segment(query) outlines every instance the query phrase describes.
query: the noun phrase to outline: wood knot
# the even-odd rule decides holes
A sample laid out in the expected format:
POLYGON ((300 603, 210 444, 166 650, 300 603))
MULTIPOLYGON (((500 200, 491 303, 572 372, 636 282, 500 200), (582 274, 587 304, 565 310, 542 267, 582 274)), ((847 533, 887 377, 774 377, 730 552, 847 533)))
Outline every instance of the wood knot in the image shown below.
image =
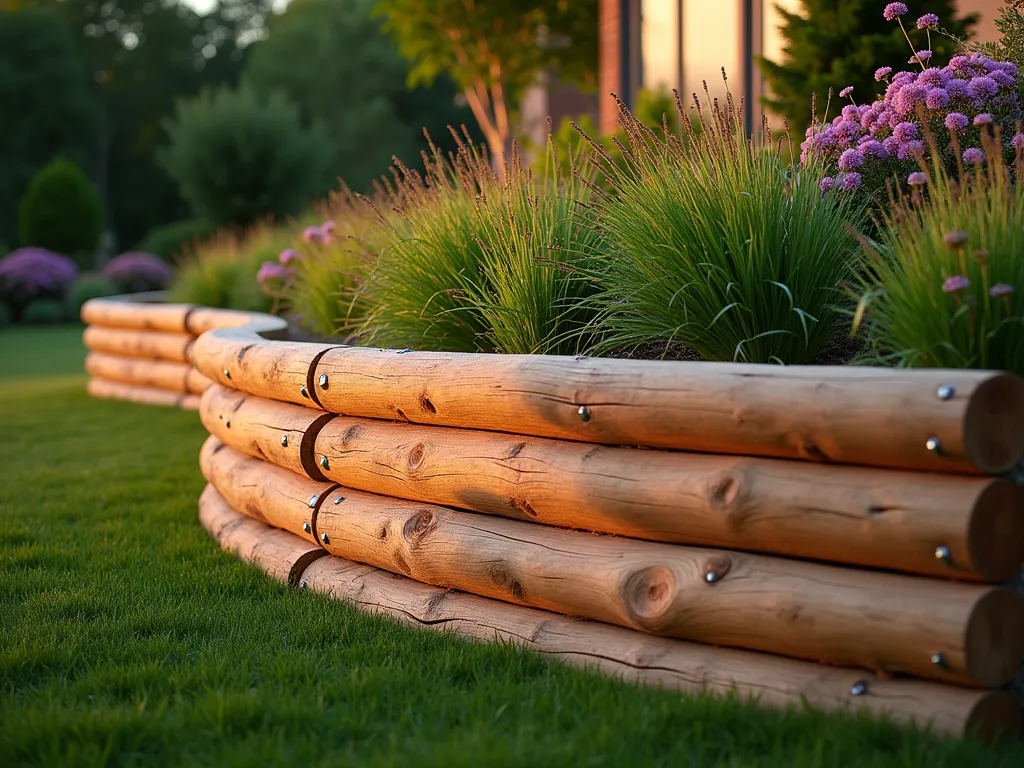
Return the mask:
POLYGON ((805 440, 802 445, 804 455, 810 459, 823 462, 829 462, 831 461, 827 454, 814 442, 810 440, 805 440))
POLYGON ((403 538, 412 545, 416 544, 437 527, 437 519, 435 514, 429 509, 421 509, 408 519, 403 528, 403 538))
POLYGON ((726 516, 726 522, 731 531, 740 531, 745 525, 748 515, 744 508, 744 492, 745 488, 743 474, 737 471, 730 471, 714 479, 709 486, 707 492, 707 500, 710 507, 726 516))
POLYGON ((537 518, 538 514, 527 499, 516 498, 514 497, 509 499, 510 506, 521 511, 528 517, 532 519, 537 518))
POLYGON ((639 570, 631 574, 624 583, 622 598, 629 613, 636 622, 645 628, 655 629, 667 612, 671 609, 676 593, 676 581, 674 573, 669 568, 655 565, 639 570))
POLYGON ((515 578, 508 568, 504 564, 492 564, 487 570, 488 575, 492 582, 499 587, 506 589, 515 599, 522 599, 524 594, 524 589, 520 581, 515 578))
POLYGON ((419 401, 420 408, 427 413, 434 414, 438 413, 436 408, 428 397, 425 394, 420 396, 419 401))
POLYGON ((359 436, 362 431, 362 427, 356 424, 347 428, 344 432, 342 438, 342 446, 347 445, 352 440, 359 436))
POLYGON ((506 455, 506 459, 510 459, 515 458, 519 455, 526 446, 526 442, 520 442, 510 447, 506 455))
POLYGON ((422 443, 418 443, 410 450, 407 463, 410 470, 416 470, 421 466, 424 458, 426 446, 422 443))

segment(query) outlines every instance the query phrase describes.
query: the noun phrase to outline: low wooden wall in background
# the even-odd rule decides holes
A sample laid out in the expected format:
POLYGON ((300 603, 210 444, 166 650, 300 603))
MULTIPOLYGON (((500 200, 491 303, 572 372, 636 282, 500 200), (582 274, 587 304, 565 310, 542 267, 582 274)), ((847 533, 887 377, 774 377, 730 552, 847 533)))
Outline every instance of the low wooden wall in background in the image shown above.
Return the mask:
POLYGON ((208 381, 199 414, 210 434, 199 459, 208 486, 200 501, 200 520, 220 544, 287 583, 324 592, 410 623, 482 639, 502 638, 567 661, 669 688, 755 695, 765 705, 865 710, 955 735, 1019 733, 1021 706, 1003 687, 1024 663, 1024 599, 1002 586, 1024 563, 1024 497, 1014 482, 998 477, 1024 453, 1024 381, 994 372, 797 367, 411 352, 270 340, 285 330, 280 319, 193 308, 144 307, 135 314, 100 302, 94 317, 160 333, 198 334, 187 355, 208 381))

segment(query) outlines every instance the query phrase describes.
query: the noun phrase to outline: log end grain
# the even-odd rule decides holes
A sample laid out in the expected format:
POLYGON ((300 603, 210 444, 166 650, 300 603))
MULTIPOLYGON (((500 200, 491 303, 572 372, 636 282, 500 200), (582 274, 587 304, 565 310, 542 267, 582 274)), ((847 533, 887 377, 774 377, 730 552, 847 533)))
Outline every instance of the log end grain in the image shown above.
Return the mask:
POLYGON ((1018 573, 1024 560, 1024 492, 1013 482, 1007 479, 997 479, 987 484, 975 502, 967 535, 967 543, 973 567, 983 581, 994 582, 1006 582, 1018 573))
POLYGON ((1024 452, 1024 380, 1012 374, 994 374, 982 382, 972 393, 965 413, 963 426, 965 450, 975 467, 985 473, 996 474, 1008 470, 1019 460, 1024 452))
POLYGON ((979 697, 968 715, 963 735, 976 737, 988 741, 1019 736, 1024 726, 1024 711, 1015 697, 1007 691, 988 691, 979 697))
POLYGON ((1024 663, 1024 599, 1009 589, 999 587, 988 590, 977 600, 968 619, 965 634, 965 651, 968 676, 981 687, 994 688, 1007 683, 1024 663))

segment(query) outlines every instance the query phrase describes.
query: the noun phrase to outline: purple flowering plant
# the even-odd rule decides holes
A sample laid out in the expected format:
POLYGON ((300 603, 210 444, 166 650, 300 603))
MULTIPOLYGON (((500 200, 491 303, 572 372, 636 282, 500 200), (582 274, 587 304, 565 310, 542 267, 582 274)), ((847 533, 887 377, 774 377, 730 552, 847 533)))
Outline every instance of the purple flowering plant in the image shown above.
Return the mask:
POLYGON ((170 284, 174 275, 172 268, 164 261, 154 254, 139 252, 128 252, 115 257, 106 264, 102 271, 103 277, 117 286, 122 292, 129 293, 162 290, 170 284))
POLYGON ((14 251, 0 260, 0 298, 16 306, 23 306, 34 299, 41 298, 64 298, 70 291, 78 276, 78 270, 73 260, 67 257, 42 248, 26 247, 14 251))
POLYGON ((862 190, 880 199, 887 183, 902 184, 921 168, 926 155, 934 151, 950 171, 979 164, 984 160, 983 136, 1000 136, 1000 144, 992 147, 1011 155, 1024 138, 1017 139, 1017 126, 1022 116, 1016 64, 973 52, 955 56, 943 67, 932 62, 931 31, 938 30, 939 20, 935 14, 923 14, 913 25, 905 25, 903 19, 909 11, 905 3, 889 3, 883 9, 883 17, 901 28, 911 50, 910 70, 895 71, 887 65, 876 70, 875 79, 886 87, 884 93, 871 103, 858 104, 850 95, 852 88, 843 88, 842 95, 850 100, 834 118, 811 125, 801 146, 802 163, 813 157, 822 160, 832 181, 823 184, 823 189, 862 190), (911 41, 911 34, 924 35, 927 48, 920 49, 911 41))

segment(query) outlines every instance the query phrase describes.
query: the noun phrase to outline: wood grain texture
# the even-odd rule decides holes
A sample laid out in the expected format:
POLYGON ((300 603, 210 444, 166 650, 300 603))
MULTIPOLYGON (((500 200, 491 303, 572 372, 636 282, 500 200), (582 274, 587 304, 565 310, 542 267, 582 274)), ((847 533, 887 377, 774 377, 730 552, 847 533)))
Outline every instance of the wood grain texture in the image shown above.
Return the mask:
MULTIPOLYGON (((721 550, 688 547, 580 533, 458 511, 321 484, 301 478, 307 487, 274 495, 274 517, 291 532, 299 533, 308 513, 306 491, 317 496, 312 532, 330 553, 383 568, 426 583, 659 634, 925 678, 991 687, 1005 683, 1024 661, 1024 601, 1009 590, 843 568, 721 550), (941 665, 932 662, 935 653, 943 654, 941 665)), ((242 454, 211 437, 204 449, 204 475, 241 512, 261 508, 260 485, 276 489, 296 485, 296 474, 242 454)))
POLYGON ((190 365, 186 375, 186 389, 189 394, 201 395, 214 384, 213 382, 202 374, 196 369, 190 365))
POLYGON ((195 410, 198 406, 198 400, 193 396, 150 387, 139 386, 116 381, 111 381, 95 377, 90 379, 87 385, 87 391, 92 397, 123 400, 143 404, 179 407, 185 410, 195 410))
POLYGON ((187 331, 185 319, 193 307, 187 304, 163 304, 144 301, 142 296, 91 299, 83 304, 80 317, 85 324, 108 327, 183 333, 187 331))
POLYGON ((262 322, 267 318, 272 316, 266 314, 236 310, 206 307, 196 307, 188 315, 186 319, 187 329, 193 334, 197 336, 212 330, 236 328, 262 322))
POLYGON ((1024 497, 1010 480, 823 465, 776 460, 623 448, 330 415, 216 386, 200 412, 207 429, 235 449, 320 480, 331 479, 358 490, 546 524, 660 541, 722 547, 955 578, 1002 582, 1017 574, 1024 559, 1024 497), (950 551, 949 563, 934 556, 939 545, 950 551))
POLYGON ((308 565, 327 554, 323 549, 307 542, 296 536, 258 522, 234 511, 216 490, 207 484, 199 499, 199 518, 201 523, 222 548, 261 568, 277 581, 295 585, 308 565))
POLYGON ((84 330, 83 341, 88 349, 122 356, 183 362, 190 362, 189 353, 194 337, 186 333, 171 333, 159 331, 148 331, 90 326, 84 330))
POLYGON ((186 363, 117 356, 105 353, 91 352, 86 356, 85 367, 87 372, 95 377, 163 390, 180 394, 188 394, 187 381, 191 366, 186 363))

